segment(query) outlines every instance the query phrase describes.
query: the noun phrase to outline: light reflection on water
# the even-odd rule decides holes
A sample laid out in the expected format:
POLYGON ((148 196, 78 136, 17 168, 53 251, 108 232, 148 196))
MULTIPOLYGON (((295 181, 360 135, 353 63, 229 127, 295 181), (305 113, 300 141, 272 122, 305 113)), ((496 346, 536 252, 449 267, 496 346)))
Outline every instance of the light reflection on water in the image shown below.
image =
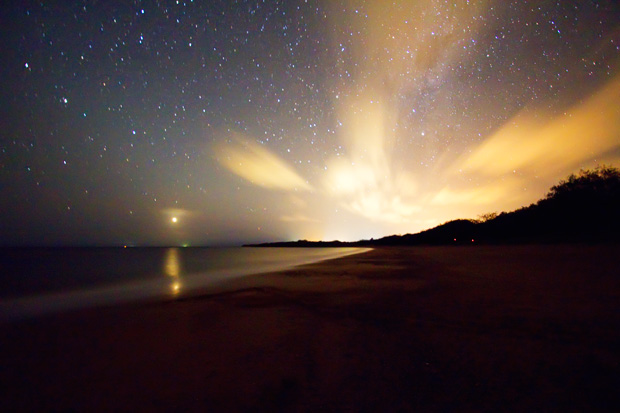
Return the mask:
POLYGON ((14 251, 4 251, 5 256, 0 263, 11 260, 14 270, 0 279, 0 322, 39 316, 56 312, 90 307, 148 300, 168 299, 212 288, 219 288, 231 280, 250 275, 282 270, 294 266, 368 251, 364 248, 318 248, 314 249, 294 248, 168 248, 164 249, 140 248, 113 249, 93 248, 89 249, 33 249, 14 251), (19 282, 36 289, 24 289, 20 295, 3 297, 2 293, 11 288, 11 281, 19 287, 19 282))
POLYGON ((180 294, 182 285, 181 280, 182 267, 181 262, 179 248, 169 248, 166 252, 164 260, 164 272, 167 276, 171 278, 170 283, 170 288, 172 296, 177 296, 180 294))

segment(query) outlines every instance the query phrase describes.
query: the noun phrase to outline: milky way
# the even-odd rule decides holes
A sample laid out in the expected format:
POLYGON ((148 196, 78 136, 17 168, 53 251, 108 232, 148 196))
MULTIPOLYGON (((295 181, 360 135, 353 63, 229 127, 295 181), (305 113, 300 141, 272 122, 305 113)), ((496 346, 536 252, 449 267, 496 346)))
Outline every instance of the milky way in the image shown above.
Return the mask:
POLYGON ((310 239, 358 239, 418 231, 454 218, 474 218, 480 213, 516 209, 543 197, 550 186, 578 168, 620 163, 620 7, 617 2, 439 1, 306 1, 82 2, 13 2, 2 10, 2 110, 0 138, 0 244, 91 245, 218 245, 271 240, 310 239))

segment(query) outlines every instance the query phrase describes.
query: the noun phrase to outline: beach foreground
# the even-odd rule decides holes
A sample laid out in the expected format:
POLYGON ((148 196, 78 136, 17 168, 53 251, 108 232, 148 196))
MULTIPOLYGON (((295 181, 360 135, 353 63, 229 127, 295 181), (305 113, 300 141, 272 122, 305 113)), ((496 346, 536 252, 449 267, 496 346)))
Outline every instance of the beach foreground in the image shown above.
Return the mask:
POLYGON ((569 411, 618 410, 620 406, 620 283, 620 246, 503 246, 379 248, 366 253, 309 265, 278 273, 246 277, 218 291, 167 302, 137 304, 66 313, 26 321, 1 324, 0 383, 3 410, 76 411, 140 410, 269 411, 426 411, 448 410, 503 411, 569 411))

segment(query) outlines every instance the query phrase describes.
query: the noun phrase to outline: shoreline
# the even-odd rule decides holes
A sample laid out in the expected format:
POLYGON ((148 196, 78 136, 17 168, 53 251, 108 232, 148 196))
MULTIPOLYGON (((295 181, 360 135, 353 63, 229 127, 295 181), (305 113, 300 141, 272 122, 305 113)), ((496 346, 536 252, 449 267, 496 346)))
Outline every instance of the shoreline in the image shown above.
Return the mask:
MULTIPOLYGON (((163 271, 173 273, 164 273, 156 268, 152 270, 155 275, 149 278, 134 280, 119 280, 115 283, 89 286, 79 286, 63 290, 51 290, 19 296, 0 298, 0 323, 50 316, 54 314, 105 307, 167 301, 218 291, 247 283, 247 277, 268 273, 273 273, 326 260, 330 260, 370 251, 372 248, 354 247, 343 247, 327 254, 324 250, 319 254, 309 255, 294 259, 288 257, 277 259, 269 263, 258 263, 259 269, 251 269, 237 265, 221 268, 194 269, 192 273, 183 271, 183 259, 174 253, 172 262, 168 256, 163 271)), ((166 247, 163 251, 179 250, 179 247, 166 247)), ((98 251, 98 248, 89 248, 89 252, 98 251)), ((27 276, 28 274, 19 273, 15 276, 27 276)), ((70 260, 76 257, 66 257, 70 260)))
POLYGON ((99 308, 0 325, 3 340, 0 355, 0 383, 5 407, 14 410, 167 410, 176 409, 229 411, 264 410, 478 410, 613 410, 620 407, 615 385, 620 377, 620 265, 617 260, 620 246, 551 246, 387 247, 273 273, 254 275, 225 290, 173 300, 99 308))

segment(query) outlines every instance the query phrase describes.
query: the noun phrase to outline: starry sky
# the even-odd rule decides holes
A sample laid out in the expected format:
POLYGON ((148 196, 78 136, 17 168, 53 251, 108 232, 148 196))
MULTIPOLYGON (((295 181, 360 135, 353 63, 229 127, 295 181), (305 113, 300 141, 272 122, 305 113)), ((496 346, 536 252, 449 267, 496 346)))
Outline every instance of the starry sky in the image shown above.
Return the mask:
POLYGON ((0 245, 235 245, 247 242, 305 239, 350 240, 416 232, 455 218, 475 218, 482 213, 514 210, 542 198, 551 186, 572 172, 602 164, 620 165, 620 5, 613 1, 441 1, 437 0, 391 1, 300 0, 296 1, 9 1, 1 10, 0 245))

